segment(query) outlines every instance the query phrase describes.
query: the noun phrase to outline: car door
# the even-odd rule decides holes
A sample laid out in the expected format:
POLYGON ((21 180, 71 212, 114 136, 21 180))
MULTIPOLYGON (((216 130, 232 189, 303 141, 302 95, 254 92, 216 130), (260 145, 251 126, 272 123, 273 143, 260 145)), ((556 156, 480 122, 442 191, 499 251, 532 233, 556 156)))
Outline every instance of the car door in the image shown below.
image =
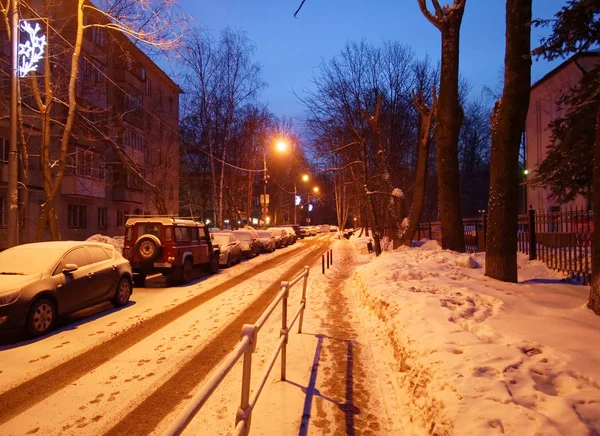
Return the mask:
POLYGON ((92 298, 96 301, 100 301, 108 299, 115 293, 117 283, 120 279, 120 275, 115 263, 114 257, 112 253, 109 254, 109 249, 104 249, 100 246, 88 245, 86 247, 90 256, 92 265, 94 272, 93 285, 89 291, 92 298))
POLYGON ((94 268, 91 262, 89 255, 84 246, 78 246, 67 251, 53 272, 53 276, 55 283, 55 292, 60 312, 67 313, 72 312, 88 305, 93 301, 93 294, 91 291, 94 286, 94 268), (63 268, 68 264, 74 264, 78 266, 78 269, 69 273, 63 273, 63 268))
POLYGON ((206 263, 212 261, 212 253, 209 253, 208 237, 206 228, 202 227, 198 227, 197 230, 199 237, 198 243, 199 257, 199 263, 206 263))
POLYGON ((240 241, 233 235, 230 235, 229 243, 230 247, 230 253, 236 261, 240 261, 242 258, 242 250, 240 241))

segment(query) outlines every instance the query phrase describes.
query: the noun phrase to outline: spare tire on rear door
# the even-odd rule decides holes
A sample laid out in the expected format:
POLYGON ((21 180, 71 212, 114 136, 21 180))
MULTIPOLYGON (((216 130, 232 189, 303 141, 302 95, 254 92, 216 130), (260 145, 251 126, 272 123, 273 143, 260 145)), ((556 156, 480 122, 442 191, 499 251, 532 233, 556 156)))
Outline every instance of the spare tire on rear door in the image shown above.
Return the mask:
POLYGON ((161 246, 161 242, 159 238, 155 236, 150 234, 146 234, 139 237, 136 242, 134 248, 135 252, 142 261, 151 261, 157 257, 160 253, 161 246))

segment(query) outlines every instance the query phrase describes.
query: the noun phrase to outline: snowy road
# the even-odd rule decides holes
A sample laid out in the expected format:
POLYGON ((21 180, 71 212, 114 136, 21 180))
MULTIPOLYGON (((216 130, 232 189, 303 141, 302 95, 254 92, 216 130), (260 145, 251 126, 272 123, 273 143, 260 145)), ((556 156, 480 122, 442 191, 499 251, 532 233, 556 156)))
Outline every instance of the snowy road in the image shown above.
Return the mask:
POLYGON ((280 282, 298 274, 304 265, 314 263, 329 245, 330 235, 321 235, 268 255, 263 255, 213 276, 200 277, 188 286, 166 288, 161 276, 148 281, 147 288, 136 288, 130 305, 119 310, 102 305, 77 314, 53 334, 38 340, 3 345, 0 349, 0 435, 38 434, 149 434, 164 417, 191 392, 232 348, 239 339, 242 324, 256 320, 278 291, 280 282))

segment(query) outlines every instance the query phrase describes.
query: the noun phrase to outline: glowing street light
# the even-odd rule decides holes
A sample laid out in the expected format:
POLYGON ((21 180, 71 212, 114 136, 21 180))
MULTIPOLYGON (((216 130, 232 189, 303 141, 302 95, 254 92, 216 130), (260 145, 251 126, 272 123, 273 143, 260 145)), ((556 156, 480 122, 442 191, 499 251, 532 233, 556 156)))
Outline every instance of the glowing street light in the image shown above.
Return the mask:
POLYGON ((528 175, 529 174, 529 170, 527 169, 524 170, 524 175, 528 175))
POLYGON ((279 141, 278 141, 276 145, 276 149, 277 151, 282 153, 287 151, 288 145, 285 141, 281 140, 279 141))
POLYGON ((318 186, 316 186, 313 188, 313 192, 317 194, 318 194, 320 190, 318 186))
POLYGON ((302 179, 304 182, 308 182, 310 178, 308 174, 304 174, 302 175, 302 179))

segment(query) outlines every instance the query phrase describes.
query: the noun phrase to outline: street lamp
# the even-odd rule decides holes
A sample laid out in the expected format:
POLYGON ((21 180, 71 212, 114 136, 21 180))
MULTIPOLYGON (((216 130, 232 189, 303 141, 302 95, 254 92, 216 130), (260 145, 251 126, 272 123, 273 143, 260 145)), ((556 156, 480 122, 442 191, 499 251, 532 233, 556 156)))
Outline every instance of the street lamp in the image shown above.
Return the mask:
MULTIPOLYGON (((263 151, 263 169, 264 175, 263 182, 264 182, 262 199, 260 200, 261 206, 261 213, 263 225, 267 225, 267 219, 269 199, 267 195, 267 185, 269 176, 268 175, 266 158, 267 152, 267 147, 265 147, 263 151)), ((275 145, 276 150, 281 153, 287 151, 288 146, 286 142, 280 139, 275 145)))
POLYGON ((304 182, 308 182, 309 180, 309 175, 307 174, 303 174, 302 177, 302 179, 304 182))

